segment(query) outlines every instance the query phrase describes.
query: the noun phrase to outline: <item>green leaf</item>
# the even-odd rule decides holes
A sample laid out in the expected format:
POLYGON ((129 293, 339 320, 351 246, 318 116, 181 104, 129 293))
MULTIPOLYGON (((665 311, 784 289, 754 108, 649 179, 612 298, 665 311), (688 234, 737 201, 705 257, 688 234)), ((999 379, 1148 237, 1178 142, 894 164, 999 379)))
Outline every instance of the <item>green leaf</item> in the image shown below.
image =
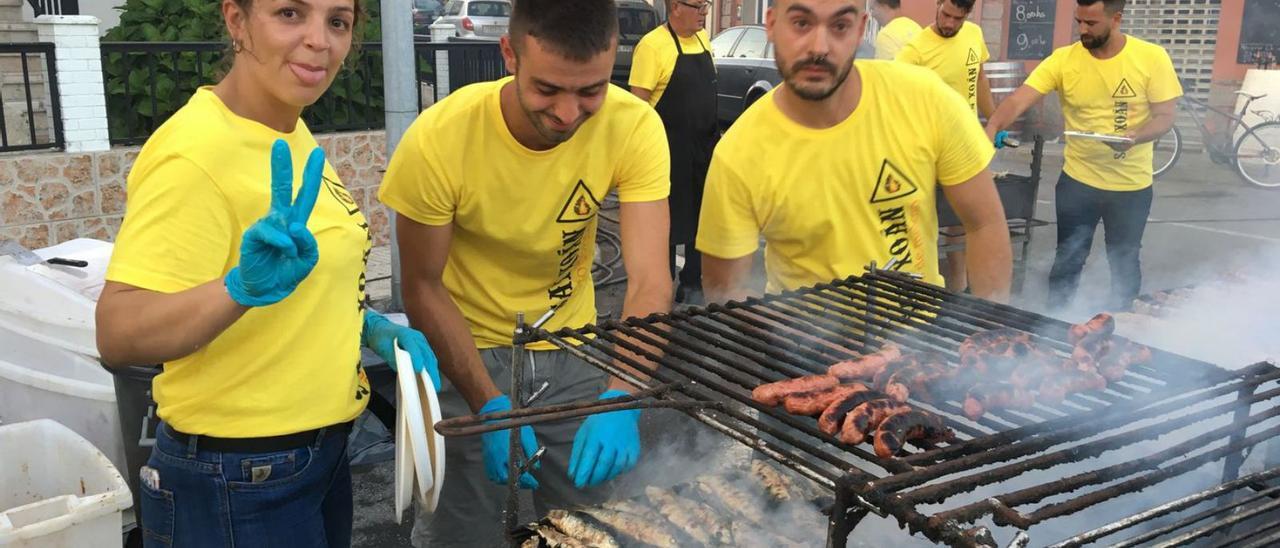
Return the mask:
POLYGON ((161 41, 161 33, 155 25, 149 22, 142 24, 141 29, 144 37, 146 41, 161 41))

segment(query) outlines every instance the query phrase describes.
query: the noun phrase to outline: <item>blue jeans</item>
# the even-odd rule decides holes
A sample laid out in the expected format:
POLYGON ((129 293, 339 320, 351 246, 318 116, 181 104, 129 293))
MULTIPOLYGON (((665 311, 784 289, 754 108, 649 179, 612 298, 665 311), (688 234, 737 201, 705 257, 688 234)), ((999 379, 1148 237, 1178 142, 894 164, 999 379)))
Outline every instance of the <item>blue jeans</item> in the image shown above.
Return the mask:
POLYGON ((1111 288, 1108 309, 1114 311, 1125 311, 1130 309, 1133 300, 1139 293, 1142 279, 1140 261, 1141 244, 1153 198, 1153 187, 1135 191, 1107 191, 1086 185, 1063 172, 1055 189, 1058 228, 1056 257, 1049 276, 1049 309, 1056 310, 1065 307, 1073 298, 1077 290, 1081 274, 1091 249, 1095 231, 1100 220, 1104 228, 1104 238, 1111 275, 1111 288))
POLYGON ((144 545, 148 547, 350 547, 353 517, 352 486, 347 456, 347 436, 344 428, 327 428, 312 444, 290 450, 266 453, 229 453, 201 449, 195 436, 190 443, 178 443, 165 423, 157 431, 156 440, 147 467, 155 471, 154 482, 148 480, 149 471, 144 468, 140 487, 144 545))

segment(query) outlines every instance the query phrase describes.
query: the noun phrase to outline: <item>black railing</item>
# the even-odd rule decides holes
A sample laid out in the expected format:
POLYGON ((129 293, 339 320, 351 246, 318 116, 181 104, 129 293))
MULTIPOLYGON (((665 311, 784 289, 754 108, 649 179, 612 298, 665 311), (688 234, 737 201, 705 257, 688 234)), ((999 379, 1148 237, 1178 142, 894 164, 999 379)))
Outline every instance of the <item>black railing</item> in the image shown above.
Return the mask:
POLYGON ((0 152, 57 148, 65 146, 56 74, 55 46, 51 43, 0 43, 0 95, 0 152), (14 96, 16 91, 21 97, 14 96))
MULTIPOLYGON (((101 46, 111 143, 124 145, 141 143, 188 100, 198 87, 216 82, 226 68, 227 48, 225 44, 213 42, 103 42, 101 46)), ((385 125, 382 69, 381 43, 364 43, 348 57, 344 68, 324 95, 303 113, 303 118, 314 133, 381 129, 385 125)), ((442 92, 435 79, 439 53, 448 53, 449 89, 455 90, 467 84, 496 79, 506 73, 497 43, 455 42, 420 42, 415 44, 419 106, 429 105, 440 99, 442 92)))
POLYGON ((444 52, 448 54, 449 91, 454 91, 468 84, 494 80, 507 75, 506 68, 497 42, 461 41, 449 42, 418 42, 414 44, 418 61, 419 105, 429 104, 424 99, 423 88, 427 86, 432 92, 430 104, 442 98, 441 90, 437 84, 434 74, 439 53, 444 52))
POLYGON ((79 15, 78 0, 27 0, 27 2, 32 8, 35 16, 46 15, 79 15))

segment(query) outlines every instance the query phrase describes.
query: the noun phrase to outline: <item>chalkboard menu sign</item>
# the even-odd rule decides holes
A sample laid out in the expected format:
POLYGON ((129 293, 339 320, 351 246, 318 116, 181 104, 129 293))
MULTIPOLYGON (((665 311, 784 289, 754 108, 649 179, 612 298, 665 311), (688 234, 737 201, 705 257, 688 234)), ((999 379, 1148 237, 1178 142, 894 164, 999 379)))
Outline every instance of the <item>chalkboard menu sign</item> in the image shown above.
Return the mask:
POLYGON ((1264 57, 1269 54, 1273 65, 1280 56, 1280 24, 1280 0, 1246 0, 1241 28, 1241 36, 1237 56, 1237 64, 1256 64, 1261 61, 1260 56, 1264 57))
POLYGON ((1011 60, 1040 60, 1046 58, 1052 51, 1056 8, 1054 0, 1012 0, 1009 9, 1009 22, 1007 58, 1011 60))

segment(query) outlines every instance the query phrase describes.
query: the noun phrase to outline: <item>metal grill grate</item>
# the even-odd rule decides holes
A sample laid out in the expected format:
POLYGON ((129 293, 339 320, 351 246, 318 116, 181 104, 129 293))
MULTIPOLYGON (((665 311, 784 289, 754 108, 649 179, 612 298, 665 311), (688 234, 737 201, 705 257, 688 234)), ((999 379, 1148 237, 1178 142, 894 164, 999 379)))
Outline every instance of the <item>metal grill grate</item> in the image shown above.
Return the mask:
POLYGON ((825 371, 830 363, 875 350, 890 341, 911 349, 939 351, 957 364, 956 346, 965 338, 983 330, 1010 327, 1034 334, 1038 342, 1064 356, 1070 353, 1066 323, 1032 313, 950 293, 897 273, 875 270, 865 275, 744 302, 554 332, 531 330, 529 339, 546 340, 642 388, 674 387, 659 397, 690 404, 681 408, 701 421, 833 490, 836 500, 828 541, 840 544, 866 512, 895 516, 901 523, 935 541, 956 545, 990 545, 994 542, 987 528, 968 525, 983 519, 1024 530, 1051 519, 1071 515, 1127 493, 1135 493, 1213 462, 1225 462, 1225 481, 1234 479, 1243 449, 1280 434, 1279 372, 1267 363, 1237 373, 1157 350, 1150 366, 1135 367, 1105 391, 1075 394, 1059 406, 989 413, 975 422, 965 418, 958 402, 912 405, 938 413, 959 436, 955 444, 918 448, 902 458, 881 459, 864 446, 846 446, 818 430, 815 420, 757 404, 749 392, 761 383, 825 371), (1184 439, 1149 451, 1142 445, 1185 429, 1195 431, 1184 439), (617 364, 648 372, 653 378, 642 381, 617 364), (635 356, 662 365, 654 371, 635 356), (1139 458, 1123 453, 1141 450, 1139 458))

